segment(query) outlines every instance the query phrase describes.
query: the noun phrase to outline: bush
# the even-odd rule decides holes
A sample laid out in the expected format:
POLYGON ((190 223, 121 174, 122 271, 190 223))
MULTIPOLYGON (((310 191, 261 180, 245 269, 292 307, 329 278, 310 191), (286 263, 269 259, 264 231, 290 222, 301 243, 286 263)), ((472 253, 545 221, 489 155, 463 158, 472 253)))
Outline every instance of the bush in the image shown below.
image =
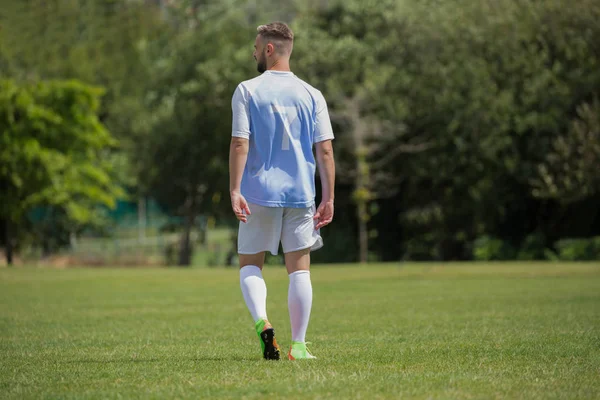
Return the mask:
POLYGON ((473 259, 479 261, 485 261, 508 260, 514 259, 516 255, 516 251, 509 243, 497 238, 489 236, 483 236, 474 241, 473 246, 473 259))
POLYGON ((531 234, 526 237, 521 246, 516 259, 526 261, 535 260, 541 260, 548 259, 548 255, 546 250, 544 237, 540 234, 531 234))
POLYGON ((581 261, 600 260, 600 237, 594 237, 591 238, 563 239, 556 242, 555 247, 556 247, 559 259, 565 261, 581 261))
POLYGON ((436 244, 426 238, 422 239, 420 238, 416 238, 409 240, 405 243, 402 261, 428 261, 437 259, 434 249, 436 244))
POLYGON ((358 246, 354 232, 351 226, 342 223, 332 224, 320 231, 324 242, 324 247, 311 254, 311 263, 315 264, 324 263, 347 263, 356 262, 358 258, 358 246))
POLYGON ((594 255, 594 259, 596 260, 600 259, 600 236, 598 236, 590 239, 591 243, 592 251, 594 255))

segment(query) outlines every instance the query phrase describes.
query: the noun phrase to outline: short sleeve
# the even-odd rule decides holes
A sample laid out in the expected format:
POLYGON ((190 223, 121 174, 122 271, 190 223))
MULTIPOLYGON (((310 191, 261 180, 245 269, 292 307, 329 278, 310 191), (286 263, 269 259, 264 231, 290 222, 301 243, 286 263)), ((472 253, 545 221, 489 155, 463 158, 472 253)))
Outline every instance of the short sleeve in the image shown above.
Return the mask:
POLYGON ((251 133, 250 128, 249 95, 244 87, 240 84, 236 89, 232 97, 232 136, 249 139, 251 133))
POLYGON ((314 136, 313 143, 315 143, 326 140, 330 140, 334 139, 334 136, 327 105, 326 101, 321 92, 319 90, 316 100, 316 106, 317 108, 315 124, 315 132, 314 136))

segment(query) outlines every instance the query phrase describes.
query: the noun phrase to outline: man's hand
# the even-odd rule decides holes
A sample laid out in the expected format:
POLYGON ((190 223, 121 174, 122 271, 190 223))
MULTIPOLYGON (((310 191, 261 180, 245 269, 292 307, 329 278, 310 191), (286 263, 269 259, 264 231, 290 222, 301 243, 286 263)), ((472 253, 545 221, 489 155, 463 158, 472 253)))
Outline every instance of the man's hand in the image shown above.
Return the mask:
POLYGON ((327 225, 332 222, 334 211, 334 205, 333 201, 328 201, 326 202, 322 202, 317 209, 315 214, 313 218, 317 223, 315 229, 319 229, 327 225))
POLYGON ((233 211, 236 216, 236 218, 242 222, 247 223, 247 215, 250 215, 251 213, 246 200, 242 194, 238 191, 232 191, 230 197, 231 195, 231 203, 233 211))

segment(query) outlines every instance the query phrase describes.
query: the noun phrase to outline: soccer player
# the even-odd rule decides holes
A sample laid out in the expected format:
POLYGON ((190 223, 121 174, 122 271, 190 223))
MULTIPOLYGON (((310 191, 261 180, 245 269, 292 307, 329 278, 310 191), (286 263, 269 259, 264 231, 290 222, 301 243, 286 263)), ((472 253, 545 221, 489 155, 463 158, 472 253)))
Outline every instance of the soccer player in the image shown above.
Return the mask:
POLYGON ((241 82, 237 87, 232 98, 233 119, 229 161, 231 205, 239 222, 238 249, 240 268, 240 284, 244 300, 251 314, 260 340, 264 358, 278 360, 280 352, 272 325, 268 321, 266 307, 267 289, 262 273, 266 250, 277 256, 280 241, 289 278, 288 306, 292 333, 292 343, 287 358, 291 360, 316 358, 306 348, 305 338, 312 306, 312 288, 310 274, 310 252, 323 247, 320 229, 332 221, 334 212, 334 188, 335 168, 332 144, 334 137, 326 102, 321 92, 299 78, 290 69, 290 57, 293 46, 293 33, 285 23, 276 22, 257 27, 254 56, 260 76, 241 82), (315 168, 318 167, 322 185, 322 198, 319 206, 315 208, 315 168))

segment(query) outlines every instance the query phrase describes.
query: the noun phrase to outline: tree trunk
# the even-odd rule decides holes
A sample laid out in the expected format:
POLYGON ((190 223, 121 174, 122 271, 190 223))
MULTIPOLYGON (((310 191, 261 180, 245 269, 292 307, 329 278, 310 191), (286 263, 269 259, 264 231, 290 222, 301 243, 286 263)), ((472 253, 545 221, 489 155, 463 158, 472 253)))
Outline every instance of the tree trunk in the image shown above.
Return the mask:
POLYGON ((50 256, 51 254, 51 248, 50 241, 46 235, 44 233, 44 237, 42 240, 42 253, 41 257, 44 259, 50 256))
POLYGON ((143 196, 139 196, 138 199, 138 242, 141 244, 138 247, 137 256, 137 260, 139 263, 143 263, 144 257, 144 243, 146 235, 146 225, 147 221, 146 206, 146 198, 143 196))
POLYGON ((180 244, 179 259, 178 266, 188 266, 191 264, 191 260, 192 252, 190 239, 191 233, 196 217, 195 206, 194 202, 192 198, 185 202, 187 203, 185 221, 184 228, 181 239, 180 244))
POLYGON ((147 218, 146 209, 146 198, 141 195, 138 199, 138 238, 141 244, 145 240, 146 227, 147 218))
POLYGON ((191 262, 191 241, 190 243, 191 230, 193 226, 194 217, 195 216, 191 215, 186 216, 186 221, 182 235, 180 246, 179 260, 178 265, 181 266, 189 266, 191 262))
POLYGON ((359 263, 368 263, 368 229, 367 224, 369 219, 368 208, 368 203, 370 199, 369 181, 369 168, 366 159, 366 150, 362 144, 362 140, 358 136, 357 140, 356 161, 355 198, 357 214, 359 237, 359 263))
POLYGON ((367 220, 367 206, 365 201, 360 201, 357 205, 357 211, 359 234, 359 263, 367 263, 368 259, 368 243, 367 220))
POLYGON ((7 265, 10 265, 9 266, 13 264, 13 254, 12 239, 10 221, 8 218, 5 221, 5 230, 6 252, 6 257, 7 265))
POLYGON ((371 150, 365 143, 368 136, 378 129, 374 127, 371 121, 363 115, 364 100, 360 95, 356 95, 351 98, 343 98, 344 111, 330 114, 333 119, 338 119, 345 123, 349 122, 351 127, 351 136, 354 145, 355 167, 353 199, 356 206, 356 212, 358 228, 358 244, 359 252, 358 256, 361 263, 368 263, 368 242, 369 238, 368 231, 368 223, 370 219, 369 206, 374 197, 372 186, 370 182, 371 174, 370 170, 369 157, 371 150))
POLYGON ((362 117, 360 101, 355 97, 347 102, 348 115, 352 124, 352 133, 355 149, 355 167, 354 200, 356 207, 358 229, 359 263, 368 263, 368 225, 369 217, 368 205, 371 199, 372 195, 369 182, 370 174, 368 159, 369 150, 365 145, 365 138, 368 133, 369 128, 366 120, 362 117))

